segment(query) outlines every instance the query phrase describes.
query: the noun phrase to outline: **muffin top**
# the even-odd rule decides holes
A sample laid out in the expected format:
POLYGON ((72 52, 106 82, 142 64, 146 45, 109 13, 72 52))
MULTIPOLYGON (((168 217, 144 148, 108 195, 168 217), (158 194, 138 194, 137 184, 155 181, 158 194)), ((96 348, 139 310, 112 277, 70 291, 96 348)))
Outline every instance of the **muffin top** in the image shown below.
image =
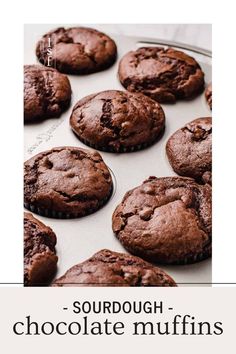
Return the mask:
POLYGON ((208 184, 204 185, 199 185, 192 178, 174 177, 165 177, 161 178, 151 177, 141 185, 126 193, 122 201, 117 207, 113 214, 112 223, 113 230, 120 241, 129 252, 150 261, 167 264, 195 262, 209 256, 211 247, 211 188, 208 184))
POLYGON ((212 157, 212 117, 205 117, 203 118, 198 118, 185 125, 184 127, 176 131, 169 139, 166 146, 166 150, 169 161, 176 173, 180 175, 193 178, 200 182, 206 182, 211 183, 212 157))
POLYGON ((45 225, 34 217, 31 213, 24 213, 24 285, 28 286, 35 285, 40 285, 41 283, 45 283, 51 280, 50 278, 54 275, 56 268, 57 262, 57 258, 55 248, 56 243, 57 239, 55 234, 51 228, 45 225))
POLYGON ((174 102, 178 99, 184 99, 193 97, 199 93, 204 89, 204 74, 196 60, 183 52, 171 48, 155 47, 143 47, 134 51, 130 51, 120 60, 118 73, 121 83, 128 91, 135 92, 141 92, 160 102, 174 102))
POLYGON ((36 48, 36 54, 39 60, 42 64, 47 65, 49 59, 48 56, 48 48, 51 48, 50 64, 61 72, 71 74, 87 74, 99 71, 105 69, 114 63, 117 53, 116 43, 107 35, 94 29, 83 27, 64 28, 60 27, 45 34, 39 41, 36 48))
POLYGON ((46 67, 39 65, 24 65, 24 122, 30 122, 55 117, 59 117, 64 110, 68 107, 71 99, 71 88, 70 83, 67 77, 56 70, 52 68, 46 67))
POLYGON ((152 143, 156 140, 164 130, 165 120, 164 112, 159 104, 145 95, 138 93, 132 93, 113 90, 110 90, 90 95, 82 99, 74 106, 70 120, 71 127, 81 140, 95 148, 108 151, 120 152, 139 148, 152 143))
POLYGON ((212 110, 212 83, 209 83, 206 88, 205 91, 205 96, 208 104, 211 110, 212 110))
POLYGON ((174 280, 162 270, 152 265, 137 257, 125 254, 114 252, 106 249, 100 251, 84 262, 76 265, 71 268, 61 277, 54 281, 53 286, 176 286, 174 280))
POLYGON ((81 216, 93 211, 99 207, 110 195, 112 187, 112 179, 108 169, 99 153, 79 148, 65 146, 67 147, 59 147, 46 151, 40 153, 25 162, 25 173, 24 177, 25 185, 24 197, 26 205, 29 204, 40 208, 57 212, 68 213, 68 217, 81 216))

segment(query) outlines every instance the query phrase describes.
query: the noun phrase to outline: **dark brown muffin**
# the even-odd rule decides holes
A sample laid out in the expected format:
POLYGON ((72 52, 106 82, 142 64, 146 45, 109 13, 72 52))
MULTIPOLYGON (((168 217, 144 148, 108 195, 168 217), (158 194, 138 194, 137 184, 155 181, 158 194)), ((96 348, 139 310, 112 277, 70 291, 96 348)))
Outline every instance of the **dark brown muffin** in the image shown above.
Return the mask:
POLYGON ((160 105, 156 102, 143 94, 118 91, 114 90, 110 90, 87 96, 78 102, 73 109, 70 119, 70 125, 81 141, 88 145, 100 150, 116 152, 122 152, 138 150, 151 144, 157 140, 164 130, 165 122, 165 115, 160 105))
POLYGON ((51 280, 54 275, 56 270, 58 257, 57 258, 55 248, 56 242, 56 236, 50 227, 46 226, 41 222, 35 218, 29 213, 24 213, 24 286, 32 286, 47 285, 51 280))
POLYGON ((208 104, 211 110, 212 110, 212 83, 211 84, 210 82, 206 88, 205 93, 205 97, 208 104))
POLYGON ((99 208, 107 201, 111 194, 112 190, 112 179, 108 169, 99 153, 75 147, 58 147, 40 153, 25 162, 25 167, 24 182, 25 186, 24 193, 24 202, 27 209, 42 215, 58 218, 70 218, 83 216, 93 212, 99 208))
POLYGON ((128 91, 135 92, 141 92, 160 102, 174 102, 178 99, 183 99, 192 98, 204 90, 204 74, 195 59, 180 51, 178 51, 172 48, 165 49, 161 47, 144 47, 136 50, 128 52, 120 61, 118 74, 122 84, 128 91))
POLYGON ((64 110, 66 110, 70 103, 71 97, 71 87, 68 78, 54 69, 38 65, 24 65, 24 121, 29 122, 36 121, 48 118, 59 117, 64 110))
POLYGON ((64 275, 53 282, 53 286, 62 286, 60 287, 69 286, 169 286, 177 286, 173 279, 162 270, 148 263, 137 257, 132 256, 107 250, 101 250, 84 262, 76 265, 69 269, 64 275))
POLYGON ((172 167, 176 173, 182 176, 191 177, 195 179, 199 182, 206 182, 211 183, 212 157, 212 117, 205 117, 203 118, 199 118, 194 120, 175 132, 169 139, 166 146, 166 150, 169 161, 172 167))
POLYGON ((207 184, 205 185, 198 185, 193 179, 180 177, 166 177, 162 178, 150 177, 140 186, 126 193, 122 201, 113 213, 112 224, 113 230, 117 237, 126 249, 131 253, 153 262, 167 264, 177 264, 192 263, 201 260, 210 256, 211 252, 211 186, 207 184))
POLYGON ((105 34, 93 29, 84 27, 65 28, 61 27, 51 31, 43 36, 41 40, 38 43, 36 49, 36 54, 39 60, 42 64, 47 65, 49 60, 51 65, 56 68, 61 72, 69 74, 87 74, 103 70, 111 66, 116 61, 117 50, 115 42, 105 34), (48 53, 50 47, 50 58, 48 53))

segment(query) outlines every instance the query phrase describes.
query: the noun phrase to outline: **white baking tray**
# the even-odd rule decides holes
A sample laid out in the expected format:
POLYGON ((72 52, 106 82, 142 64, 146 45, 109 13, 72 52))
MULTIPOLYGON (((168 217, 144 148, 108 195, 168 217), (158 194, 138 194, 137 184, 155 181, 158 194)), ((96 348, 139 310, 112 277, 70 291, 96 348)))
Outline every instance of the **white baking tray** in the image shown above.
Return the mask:
MULTIPOLYGON (((144 150, 136 152, 119 154, 100 152, 105 162, 111 170, 114 183, 114 191, 112 197, 104 207, 93 214, 82 218, 66 220, 53 219, 35 215, 39 219, 54 230, 57 236, 58 271, 56 277, 60 276, 72 266, 85 260, 101 249, 106 248, 114 251, 127 252, 113 234, 111 226, 112 213, 127 191, 139 185, 150 176, 174 176, 175 174, 168 162, 165 152, 166 142, 170 135, 186 123, 198 117, 211 115, 203 94, 194 100, 172 104, 162 104, 166 117, 166 127, 164 135, 159 142, 144 150)), ((58 146, 76 146, 90 149, 76 138, 69 127, 69 119, 72 108, 77 101, 88 94, 111 89, 124 90, 117 77, 118 63, 121 57, 127 52, 146 45, 171 45, 181 49, 196 58, 199 62, 205 74, 206 83, 211 82, 211 56, 210 52, 176 43, 137 37, 113 36, 118 48, 118 57, 116 63, 110 68, 102 72, 84 76, 68 76, 71 84, 73 93, 71 107, 59 118, 46 120, 42 122, 25 126, 24 141, 25 160, 42 151, 58 146)), ((211 259, 194 264, 182 266, 160 266, 171 275, 180 286, 210 285, 211 281, 211 259)), ((25 64, 36 64, 35 47, 37 42, 43 34, 56 27, 52 25, 26 25, 25 30, 25 50, 24 60, 25 64)))

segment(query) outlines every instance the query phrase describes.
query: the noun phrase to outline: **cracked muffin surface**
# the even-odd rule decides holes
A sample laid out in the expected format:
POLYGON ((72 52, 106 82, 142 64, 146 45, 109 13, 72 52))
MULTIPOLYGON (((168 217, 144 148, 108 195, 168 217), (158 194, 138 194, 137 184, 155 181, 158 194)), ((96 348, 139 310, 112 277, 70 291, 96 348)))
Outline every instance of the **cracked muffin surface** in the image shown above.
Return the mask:
POLYGON ((52 286, 132 286, 176 286, 176 284, 170 276, 158 267, 152 265, 137 257, 125 254, 119 253, 105 249, 96 253, 90 258, 82 263, 76 265, 69 269, 64 275, 53 282, 52 286))
POLYGON ((182 128, 176 131, 169 139, 166 145, 166 150, 169 161, 172 167, 176 173, 182 176, 191 177, 195 179, 200 183, 211 183, 212 163, 212 117, 205 117, 196 119, 187 124, 182 128))
POLYGON ((209 83, 206 88, 205 91, 205 97, 208 104, 211 110, 212 110, 212 83, 209 83))
POLYGON ((33 215, 29 213, 24 213, 24 286, 30 286, 45 285, 51 280, 55 273, 58 259, 56 255, 55 244, 56 246, 56 236, 52 229, 33 217, 33 215))
POLYGON ((97 149, 116 152, 120 152, 136 150, 147 146, 155 142, 161 135, 164 130, 165 122, 165 115, 160 105, 149 97, 139 93, 131 93, 114 90, 110 90, 90 95, 82 99, 74 106, 70 121, 71 128, 84 143, 97 149))
POLYGON ((83 216, 93 212, 99 208, 107 201, 111 194, 112 190, 112 179, 109 171, 102 159, 101 155, 97 152, 69 146, 55 148, 40 153, 25 162, 24 171, 24 199, 25 207, 37 213, 52 217, 66 218, 83 216))
POLYGON ((179 99, 185 99, 192 98, 204 90, 204 74, 195 59, 184 53, 171 48, 165 49, 161 47, 143 47, 129 52, 120 60, 118 72, 119 78, 122 84, 128 91, 135 92, 141 92, 159 102, 174 102, 179 99))
POLYGON ((48 47, 50 46, 52 52, 50 58, 52 66, 61 72, 69 74, 87 74, 103 70, 112 65, 116 61, 117 50, 115 42, 107 35, 94 29, 83 27, 64 28, 60 27, 45 34, 39 41, 36 48, 36 54, 40 62, 46 66, 48 59, 48 47))
POLYGON ((71 88, 70 83, 67 77, 56 70, 52 68, 46 67, 39 65, 24 65, 24 121, 27 123, 48 118, 59 117, 63 111, 67 109, 70 103, 71 97, 71 88))
POLYGON ((207 184, 205 185, 199 185, 192 178, 176 177, 165 177, 161 178, 153 177, 149 177, 143 184, 126 193, 122 201, 114 211, 112 219, 112 227, 115 234, 124 247, 131 253, 153 262, 167 264, 177 264, 192 263, 209 257, 211 253, 211 186, 207 184))

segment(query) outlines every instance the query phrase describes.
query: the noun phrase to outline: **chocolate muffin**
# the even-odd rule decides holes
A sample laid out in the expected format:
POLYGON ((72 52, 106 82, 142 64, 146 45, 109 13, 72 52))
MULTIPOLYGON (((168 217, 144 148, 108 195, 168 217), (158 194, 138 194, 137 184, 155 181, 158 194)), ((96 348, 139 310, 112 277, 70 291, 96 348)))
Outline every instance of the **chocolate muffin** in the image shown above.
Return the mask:
POLYGON ((56 243, 56 236, 50 227, 46 226, 41 222, 35 218, 29 213, 24 213, 24 286, 32 286, 47 285, 52 279, 56 271, 58 258, 56 255, 55 247, 56 243))
POLYGON ((36 54, 41 64, 48 65, 49 60, 51 65, 61 72, 69 74, 87 74, 97 72, 105 69, 111 66, 116 61, 117 50, 115 42, 105 34, 94 29, 83 27, 66 28, 60 27, 45 34, 37 44, 36 50, 36 54), (50 57, 48 54, 50 48, 50 57))
POLYGON ((162 178, 150 177, 143 184, 126 193, 122 201, 113 213, 112 222, 113 230, 117 237, 126 249, 131 253, 153 262, 167 264, 180 264, 191 263, 202 260, 210 256, 211 252, 211 186, 207 184, 205 185, 199 185, 193 179, 180 177, 166 177, 162 178))
POLYGON ((82 263, 76 265, 69 269, 64 275, 53 282, 53 286, 69 287, 70 286, 169 286, 177 286, 173 279, 162 270, 152 265, 137 257, 111 251, 106 249, 98 252, 89 259, 82 263))
POLYGON ((115 152, 122 152, 138 150, 147 146, 153 143, 160 137, 164 130, 165 122, 165 116, 161 107, 157 102, 142 94, 125 92, 113 90, 109 90, 88 96, 80 100, 73 109, 70 119, 70 123, 71 127, 80 140, 86 144, 100 150, 115 152))
POLYGON ((179 99, 185 99, 192 98, 204 90, 204 74, 195 59, 184 53, 171 48, 165 49, 161 47, 143 47, 134 51, 130 51, 120 60, 118 74, 122 84, 128 91, 135 92, 141 92, 159 102, 174 102, 179 99))
POLYGON ((212 83, 209 83, 205 90, 205 97, 208 104, 211 110, 212 110, 212 83))
POLYGON ((205 117, 203 118, 199 118, 194 120, 175 132, 169 139, 166 145, 166 150, 169 161, 172 167, 176 173, 182 176, 191 177, 195 179, 200 183, 211 183, 212 157, 212 117, 205 117))
POLYGON ((24 65, 24 121, 29 122, 36 121, 48 118, 59 117, 63 111, 67 109, 70 103, 71 97, 71 87, 68 78, 64 75, 52 68, 46 67, 39 65, 24 65))
POLYGON ((109 171, 98 152, 91 151, 75 147, 58 147, 40 153, 25 162, 24 185, 24 199, 25 207, 36 213, 50 217, 61 218, 70 218, 83 216, 92 213, 101 207, 108 199, 112 192, 112 179, 109 171))

